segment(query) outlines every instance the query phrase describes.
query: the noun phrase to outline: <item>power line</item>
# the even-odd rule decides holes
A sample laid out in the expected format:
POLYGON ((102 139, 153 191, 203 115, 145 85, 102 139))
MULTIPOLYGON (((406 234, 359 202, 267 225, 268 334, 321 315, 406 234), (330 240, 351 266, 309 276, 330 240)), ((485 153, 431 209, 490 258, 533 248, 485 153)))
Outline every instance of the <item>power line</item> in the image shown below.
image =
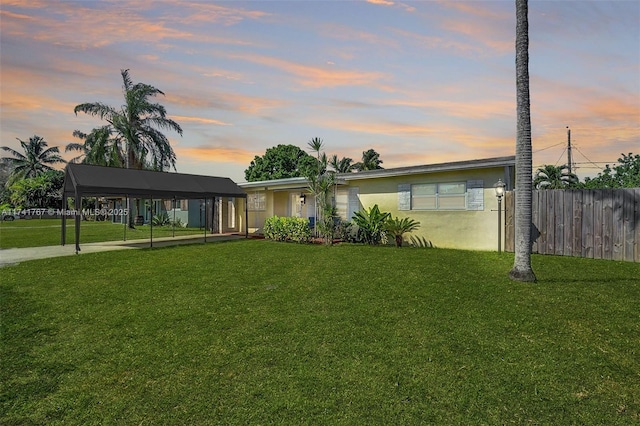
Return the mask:
POLYGON ((550 146, 533 151, 531 152, 534 153, 535 153, 549 149, 560 145, 564 145, 565 143, 566 142, 561 142, 550 146))

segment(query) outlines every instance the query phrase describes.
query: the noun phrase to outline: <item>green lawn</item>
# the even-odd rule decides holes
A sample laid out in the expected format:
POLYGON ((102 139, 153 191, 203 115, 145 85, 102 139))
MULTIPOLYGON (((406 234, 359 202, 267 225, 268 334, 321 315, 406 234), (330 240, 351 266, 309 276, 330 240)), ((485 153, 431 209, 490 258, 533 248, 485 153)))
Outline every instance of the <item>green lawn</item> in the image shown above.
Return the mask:
MULTIPOLYGON (((0 248, 11 248, 34 247, 57 245, 61 244, 61 219, 26 219, 12 221, 0 221, 0 248)), ((125 236, 125 230, 123 224, 115 224, 108 222, 82 221, 80 239, 81 243, 101 242, 123 240, 125 236)), ((147 225, 138 226, 134 229, 126 229, 126 240, 146 239, 150 237, 151 227, 147 225)), ((173 236, 173 229, 169 227, 153 227, 153 237, 156 238, 173 236)), ((75 244, 75 226, 73 220, 68 220, 66 232, 67 244, 75 244)), ((175 228, 175 235, 204 234, 203 230, 195 228, 175 228)))
POLYGON ((640 423, 640 264, 535 255, 532 263, 540 281, 536 284, 511 283, 506 276, 514 258, 509 254, 349 245, 331 247, 281 243, 259 240, 241 241, 90 254, 29 262, 0 269, 2 318, 0 396, 0 424, 288 424, 294 425, 377 424, 492 424, 607 425, 640 423))

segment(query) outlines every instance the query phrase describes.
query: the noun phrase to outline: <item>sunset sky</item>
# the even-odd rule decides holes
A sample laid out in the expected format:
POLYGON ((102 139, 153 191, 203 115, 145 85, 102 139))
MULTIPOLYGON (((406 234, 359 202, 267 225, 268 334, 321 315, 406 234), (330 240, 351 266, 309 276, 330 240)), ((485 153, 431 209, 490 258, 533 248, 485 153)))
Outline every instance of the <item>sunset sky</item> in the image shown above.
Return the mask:
MULTIPOLYGON (((244 171, 254 157, 279 144, 293 144, 305 149, 310 138, 323 138, 327 154, 359 160, 365 150, 372 148, 379 152, 385 168, 513 155, 515 150, 515 1, 257 1, 99 0, 0 0, 0 144, 17 149, 20 142, 36 134, 63 151, 75 129, 87 132, 103 123, 97 118, 73 113, 75 104, 99 101, 118 108, 123 103, 120 70, 129 68, 133 81, 151 84, 167 94, 157 99, 184 130, 183 136, 166 132, 176 153, 178 172, 232 177, 235 181, 244 182, 244 171)), ((531 100, 534 166, 566 163, 567 125, 571 128, 573 155, 579 177, 592 176, 626 152, 640 153, 640 1, 529 1, 531 100)))

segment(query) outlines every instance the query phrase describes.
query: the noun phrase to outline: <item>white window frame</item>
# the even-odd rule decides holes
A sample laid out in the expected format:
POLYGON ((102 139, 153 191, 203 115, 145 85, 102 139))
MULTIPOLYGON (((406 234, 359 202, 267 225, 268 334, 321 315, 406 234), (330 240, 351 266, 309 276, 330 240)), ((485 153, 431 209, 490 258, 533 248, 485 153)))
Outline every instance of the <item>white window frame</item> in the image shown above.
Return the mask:
POLYGON ((266 193, 262 192, 257 192, 255 193, 247 193, 247 207, 248 211, 266 211, 266 193))
POLYGON ((444 210, 467 210, 467 183, 463 181, 457 182, 445 182, 416 184, 412 184, 410 189, 411 197, 411 210, 423 210, 427 211, 444 210), (433 199, 433 207, 426 207, 416 208, 416 197, 415 193, 418 187, 434 187, 433 195, 422 195, 418 197, 426 200, 429 199, 433 199), (446 202, 447 198, 448 200, 461 199, 464 201, 463 205, 457 207, 449 205, 443 206, 446 202), (448 186, 459 186, 462 185, 463 191, 461 192, 448 193, 444 190, 448 186))

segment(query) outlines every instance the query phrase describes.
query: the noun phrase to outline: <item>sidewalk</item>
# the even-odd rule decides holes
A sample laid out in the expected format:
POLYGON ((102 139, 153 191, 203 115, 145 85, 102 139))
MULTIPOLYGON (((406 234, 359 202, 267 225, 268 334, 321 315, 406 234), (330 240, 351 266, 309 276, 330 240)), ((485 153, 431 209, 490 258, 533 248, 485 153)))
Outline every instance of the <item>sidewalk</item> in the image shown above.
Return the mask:
MULTIPOLYGON (((75 242, 64 246, 59 245, 53 246, 1 249, 0 252, 0 268, 30 260, 75 255, 75 242)), ((81 243, 79 254, 118 250, 146 248, 150 247, 150 239, 139 239, 141 240, 114 241, 91 243, 81 243)), ((184 235, 186 236, 153 238, 153 247, 161 247, 187 244, 204 243, 204 235, 184 235)), ((215 242, 245 238, 236 234, 216 234, 214 235, 207 235, 206 242, 215 242)))

